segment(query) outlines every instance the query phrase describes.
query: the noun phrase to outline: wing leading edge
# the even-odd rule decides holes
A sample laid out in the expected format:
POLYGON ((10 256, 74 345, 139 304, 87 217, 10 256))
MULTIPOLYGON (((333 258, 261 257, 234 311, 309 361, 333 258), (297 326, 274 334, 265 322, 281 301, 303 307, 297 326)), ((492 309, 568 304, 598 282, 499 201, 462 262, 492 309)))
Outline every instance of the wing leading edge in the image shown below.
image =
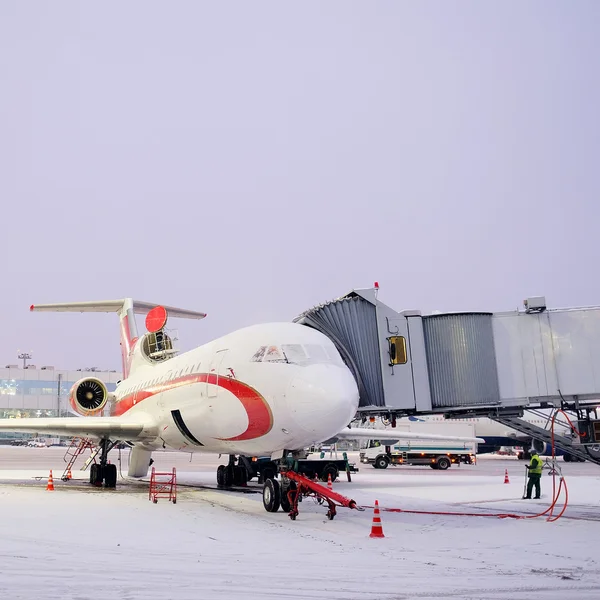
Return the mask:
POLYGON ((141 441, 156 438, 158 434, 157 428, 153 423, 133 422, 117 417, 68 417, 64 418, 33 418, 11 419, 0 419, 0 431, 7 431, 40 434, 63 435, 99 438, 107 438, 130 441, 141 441))

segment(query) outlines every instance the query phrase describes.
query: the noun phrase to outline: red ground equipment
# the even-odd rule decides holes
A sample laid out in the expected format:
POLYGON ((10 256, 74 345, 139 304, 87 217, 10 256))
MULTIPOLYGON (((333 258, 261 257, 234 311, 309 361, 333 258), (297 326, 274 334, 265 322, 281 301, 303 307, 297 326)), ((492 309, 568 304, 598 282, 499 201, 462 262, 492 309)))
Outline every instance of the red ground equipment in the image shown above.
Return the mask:
POLYGON ((365 510, 357 506, 355 501, 333 491, 293 471, 282 472, 282 476, 289 479, 294 483, 290 487, 287 493, 290 507, 289 517, 294 521, 299 513, 298 508, 299 499, 303 496, 307 497, 311 496, 315 498, 319 504, 327 501, 328 507, 327 518, 331 520, 336 516, 336 505, 359 510, 365 510))
POLYGON ((154 467, 152 468, 149 491, 149 500, 151 500, 157 504, 159 496, 160 497, 166 498, 174 504, 176 503, 177 495, 176 468, 173 468, 172 472, 156 472, 154 467))

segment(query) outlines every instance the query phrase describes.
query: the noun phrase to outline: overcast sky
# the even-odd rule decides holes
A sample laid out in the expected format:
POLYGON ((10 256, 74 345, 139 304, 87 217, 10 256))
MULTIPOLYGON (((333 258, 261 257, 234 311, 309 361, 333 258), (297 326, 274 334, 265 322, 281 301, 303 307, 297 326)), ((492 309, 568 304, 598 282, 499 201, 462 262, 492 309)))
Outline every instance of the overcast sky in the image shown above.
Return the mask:
POLYGON ((184 350, 254 322, 290 320, 311 306, 379 280, 381 300, 399 310, 511 310, 529 295, 545 294, 550 307, 600 304, 599 268, 600 46, 598 1, 405 2, 399 1, 253 2, 30 2, 0 1, 0 193, 2 212, 0 246, 2 258, 0 364, 15 363, 18 349, 31 351, 37 366, 121 368, 116 315, 30 314, 30 303, 130 297, 209 312, 204 322, 175 320, 184 350))

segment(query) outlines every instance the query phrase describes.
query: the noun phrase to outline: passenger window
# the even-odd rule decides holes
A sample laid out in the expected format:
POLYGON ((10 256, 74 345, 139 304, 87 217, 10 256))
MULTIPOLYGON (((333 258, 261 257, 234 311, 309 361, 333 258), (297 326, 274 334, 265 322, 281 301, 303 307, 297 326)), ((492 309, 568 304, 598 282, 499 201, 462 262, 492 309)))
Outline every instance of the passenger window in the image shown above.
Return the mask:
POLYGON ((407 363, 407 354, 406 341, 403 336, 394 336, 387 339, 389 343, 390 366, 407 363))

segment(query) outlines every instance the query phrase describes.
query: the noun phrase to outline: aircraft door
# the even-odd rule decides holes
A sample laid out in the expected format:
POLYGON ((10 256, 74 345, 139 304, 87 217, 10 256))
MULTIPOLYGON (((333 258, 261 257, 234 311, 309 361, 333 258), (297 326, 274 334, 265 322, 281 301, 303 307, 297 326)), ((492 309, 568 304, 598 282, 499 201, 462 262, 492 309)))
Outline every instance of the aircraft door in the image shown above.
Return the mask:
POLYGON ((220 376, 219 372, 223 362, 223 360, 229 349, 227 349, 216 351, 211 360, 208 373, 211 375, 216 375, 216 381, 213 383, 209 383, 207 380, 206 389, 207 393, 207 397, 212 398, 217 396, 218 392, 218 380, 220 376))

